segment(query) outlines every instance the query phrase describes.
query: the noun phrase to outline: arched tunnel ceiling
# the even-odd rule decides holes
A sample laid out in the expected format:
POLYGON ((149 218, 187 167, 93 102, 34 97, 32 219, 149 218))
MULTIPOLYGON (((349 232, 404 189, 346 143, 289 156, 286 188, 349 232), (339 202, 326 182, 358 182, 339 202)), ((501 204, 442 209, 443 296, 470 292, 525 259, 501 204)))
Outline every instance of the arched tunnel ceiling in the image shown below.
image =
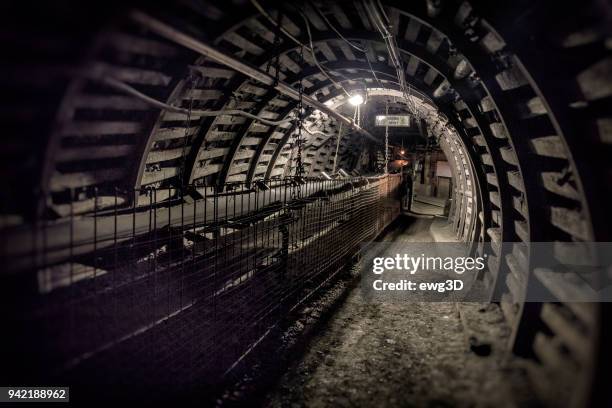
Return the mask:
MULTIPOLYGON (((276 130, 272 129, 265 135, 265 127, 251 121, 247 123, 241 118, 220 117, 215 120, 205 120, 197 130, 187 131, 201 134, 193 146, 185 146, 180 128, 180 120, 186 119, 185 115, 170 113, 162 113, 148 138, 146 146, 144 168, 137 180, 137 184, 146 185, 153 183, 158 185, 165 180, 175 179, 179 175, 178 166, 186 166, 187 179, 192 182, 200 178, 220 173, 229 181, 244 180, 245 174, 244 154, 236 154, 240 147, 249 146, 253 143, 253 135, 259 137, 264 132, 264 148, 276 141, 284 129, 276 130), (228 147, 222 144, 230 136, 235 143, 228 147), (169 160, 174 160, 175 166, 168 166, 169 160), (191 161, 181 157, 191 155, 191 161), (224 127, 223 134, 216 129, 224 127), (226 169, 220 162, 228 163, 226 169)), ((221 92, 211 88, 190 90, 183 81, 179 82, 173 92, 173 97, 184 102, 191 100, 190 94, 195 94, 196 103, 203 102, 207 105, 208 98, 220 97, 213 106, 220 108, 223 106, 254 109, 255 113, 264 113, 274 119, 290 114, 296 102, 290 102, 248 80, 242 82, 238 81, 229 88, 236 88, 231 93, 227 92, 221 98, 221 92)), ((293 48, 280 54, 281 66, 280 78, 295 85, 301 77, 309 95, 317 95, 322 100, 337 90, 315 67, 310 66, 296 72, 299 68, 287 55, 297 50, 293 48)), ((374 76, 364 61, 344 59, 339 59, 328 45, 328 41, 337 44, 337 40, 315 42, 316 46, 328 50, 326 55, 334 60, 323 64, 339 76, 338 81, 342 83, 348 82, 347 88, 361 81, 373 82, 374 76)), ((231 72, 217 68, 205 68, 201 65, 194 65, 191 69, 214 77, 204 77, 205 82, 220 83, 234 77, 231 72), (222 75, 221 81, 216 77, 222 75)), ((392 83, 394 74, 389 65, 371 64, 374 71, 378 73, 377 82, 392 83)), ((253 158, 252 165, 257 168, 261 157, 261 153, 253 158)), ((416 77, 414 82, 424 86, 431 86, 416 77)), ((427 74, 431 77, 436 73, 430 69, 427 74)), ((251 176, 261 176, 268 172, 260 172, 251 176)), ((254 173, 252 168, 245 173, 254 173)), ((263 65, 269 65, 270 58, 263 65)), ((276 149, 284 147, 277 144, 276 149)), ((430 96, 434 91, 428 90, 430 96)), ((194 117, 195 122, 200 118, 194 117)))
MULTIPOLYGON (((550 215, 553 226, 584 239, 590 237, 589 209, 583 198, 582 183, 556 117, 552 117, 542 93, 500 35, 465 2, 425 9, 419 5, 397 5, 385 4, 411 87, 433 101, 442 115, 441 119, 431 116, 428 126, 434 129, 447 120, 476 151, 478 160, 489 180, 512 186, 510 191, 494 191, 493 202, 509 203, 499 211, 521 215, 529 215, 528 199, 543 196, 522 184, 525 170, 541 180, 549 191, 577 204, 561 206, 550 215), (553 158, 552 171, 538 172, 520 152, 530 152, 553 158), (562 219, 579 219, 580 230, 567 231, 562 219), (560 188, 555 184, 569 171, 571 183, 560 188), (520 209, 513 207, 513 194, 523 197, 520 209), (521 132, 531 132, 529 137, 513 137, 521 132), (535 128, 526 122, 539 122, 535 128)), ((46 153, 41 190, 60 193, 67 188, 81 190, 80 196, 86 201, 93 195, 90 186, 102 191, 118 184, 128 187, 164 186, 203 181, 247 181, 286 174, 296 128, 288 124, 275 128, 241 117, 200 118, 152 109, 141 102, 81 78, 75 78, 66 91, 46 153)), ((100 33, 81 70, 119 79, 169 103, 201 109, 240 108, 276 120, 292 116, 296 102, 224 66, 177 45, 171 38, 161 38, 127 16, 100 33)), ((187 22, 184 10, 163 9, 159 14, 197 39, 204 38, 222 50, 273 74, 277 60, 280 67, 278 78, 296 87, 301 80, 306 93, 324 102, 341 94, 337 86, 318 71, 309 52, 303 53, 304 64, 299 64, 299 49, 253 8, 251 17, 225 15, 217 6, 199 11, 196 17, 216 21, 206 32, 187 22)), ((342 2, 329 5, 318 4, 319 11, 305 7, 318 60, 345 88, 358 90, 364 86, 397 89, 397 82, 379 32, 375 32, 360 3, 342 2), (321 19, 320 11, 327 15, 346 39, 362 45, 366 53, 353 49, 321 19)), ((292 7, 282 7, 282 27, 306 45, 308 41, 303 23, 292 7)), ((313 175, 329 167, 329 160, 313 167, 313 175)), ((343 157, 351 156, 348 137, 341 149, 343 157)), ((512 225, 506 225, 504 239, 514 238, 512 225)), ((277 16, 276 5, 266 5, 270 16, 277 16)))
MULTIPOLYGON (((436 137, 449 131, 463 142, 481 173, 480 187, 494 208, 484 215, 490 238, 505 241, 536 236, 539 230, 530 227, 529 219, 537 218, 538 205, 529 205, 530 201, 544 202, 551 193, 559 203, 540 216, 550 219, 550 232, 587 240, 593 236, 589 210, 574 161, 539 89, 496 31, 464 4, 447 5, 439 15, 414 5, 385 5, 400 50, 409 84, 436 105, 441 115, 430 114, 428 126, 436 137), (546 159, 546 171, 535 168, 526 154, 536 154, 546 159)), ((291 174, 296 128, 289 124, 274 128, 242 117, 223 115, 213 118, 192 117, 170 112, 161 112, 100 85, 78 78, 73 81, 64 97, 56 130, 46 151, 47 163, 42 173, 50 176, 47 185, 42 188, 56 193, 57 206, 62 206, 65 188, 74 188, 82 200, 81 211, 89 210, 116 186, 177 186, 183 183, 248 181, 291 174)), ((128 17, 102 32, 83 69, 118 78, 168 103, 205 109, 240 108, 277 121, 293 114, 296 102, 213 61, 181 48, 171 39, 161 38, 128 17)), ((382 38, 362 12, 360 3, 343 2, 329 6, 318 4, 348 40, 361 44, 368 58, 334 34, 310 7, 306 7, 317 57, 336 81, 350 90, 375 86, 398 90, 397 79, 388 59, 382 38)), ((302 64, 298 46, 282 36, 276 36, 274 26, 253 8, 251 17, 236 19, 233 24, 222 24, 223 18, 216 19, 219 30, 215 35, 193 28, 187 29, 197 38, 208 34, 218 48, 272 73, 278 57, 279 79, 296 88, 301 80, 308 94, 323 102, 342 98, 342 91, 317 70, 311 55, 305 51, 302 64)), ((316 146, 304 155, 309 175, 331 170, 334 147, 332 140, 307 134, 305 146, 316 146)), ((339 150, 340 166, 348 168, 362 146, 359 135, 344 136, 339 150)), ((306 44, 308 40, 301 20, 291 9, 283 8, 283 27, 306 44)), ((337 131, 338 125, 321 114, 306 123, 325 125, 327 133, 337 131)), ((185 29, 180 17, 160 16, 185 29)), ((272 16, 277 15, 273 5, 267 7, 272 16)))
MULTIPOLYGON (((177 147, 177 143, 167 141, 170 137, 181 136, 180 128, 164 125, 169 122, 173 124, 184 117, 174 114, 162 113, 158 120, 159 128, 154 129, 146 145, 145 167, 138 176, 137 185, 159 184, 166 180, 176 178, 179 173, 177 166, 192 166, 186 171, 191 182, 218 172, 227 180, 242 180, 249 174, 253 177, 271 174, 270 170, 254 174, 253 168, 245 172, 244 153, 236 155, 237 151, 253 142, 251 135, 261 135, 262 127, 254 123, 243 123, 241 119, 221 117, 214 121, 208 119, 197 131, 201 134, 194 146, 177 147), (233 142, 230 147, 217 147, 220 143, 219 137, 224 138, 232 137, 233 142), (178 159, 191 153, 191 160, 178 159), (230 128, 220 133, 216 129, 221 127, 230 128), (176 164, 168 167, 168 160, 174 160, 176 164), (159 144, 158 139, 166 140, 159 144), (227 163, 224 167, 220 162, 227 163)), ((371 69, 378 73, 377 82, 393 82, 394 72, 389 65, 376 63, 367 65, 363 58, 357 59, 353 53, 348 52, 343 42, 327 35, 327 40, 315 40, 315 48, 322 54, 318 56, 325 66, 338 76, 337 80, 354 84, 358 81, 374 81, 374 74, 371 69)), ((238 79, 231 94, 226 91, 224 102, 226 106, 255 108, 255 112, 265 112, 273 117, 277 117, 279 108, 284 108, 284 115, 291 111, 291 104, 284 106, 287 101, 247 80, 241 83, 238 79), (244 97, 253 99, 245 102, 244 97)), ((311 58, 307 68, 301 69, 289 55, 296 53, 296 47, 290 47, 279 54, 281 69, 280 79, 296 84, 302 78, 309 94, 324 98, 337 89, 315 67, 311 58)), ((225 82, 234 76, 225 69, 196 67, 199 73, 205 72, 214 77, 206 77, 207 82, 220 82, 217 76, 222 76, 221 81, 225 82)), ((424 80, 415 76, 413 80, 416 84, 431 88, 437 73, 433 68, 427 68, 424 80)), ((281 132, 272 129, 264 137, 263 150, 277 140, 281 132)), ((233 38, 254 54, 262 52, 255 47, 248 46, 231 31, 223 36, 223 41, 233 38)), ((204 101, 208 98, 221 95, 213 89, 199 89, 194 91, 204 101)), ((252 58, 263 66, 268 66, 277 56, 268 55, 262 59, 252 58)), ((259 168, 262 148, 258 147, 258 153, 250 165, 259 168)), ((362 34, 364 43, 374 43, 375 33, 362 34)), ((415 69, 414 63, 427 67, 423 59, 416 59, 408 69, 415 69)), ((381 49, 380 39, 375 46, 369 45, 368 50, 381 49)), ((255 24, 256 17, 248 20, 241 27, 255 24)), ((184 83, 179 83, 173 93, 180 93, 184 83)), ((440 85, 434 89, 428 89, 429 96, 439 91, 440 85)), ((191 99, 185 96, 175 96, 175 98, 191 99)), ((274 167, 276 163, 268 163, 268 167, 274 167)), ((277 144, 276 149, 281 149, 283 144, 277 144)), ((281 155, 281 166, 283 160, 286 156, 281 155)), ((286 142, 287 138, 279 139, 286 142)))
MULTIPOLYGON (((443 126, 453 127, 484 174, 491 201, 498 204, 501 219, 511 220, 500 231, 503 240, 515 239, 518 225, 530 235, 527 219, 533 216, 529 200, 543 200, 545 195, 559 196, 560 204, 547 215, 554 229, 582 239, 592 237, 589 205, 584 201, 583 182, 572 156, 582 149, 570 149, 558 116, 553 116, 546 98, 514 51, 488 21, 481 18, 470 4, 457 2, 401 4, 390 1, 383 4, 399 48, 409 85, 436 104, 440 117, 431 114, 428 125, 432 133, 439 135, 443 126), (534 165, 527 154, 546 157, 546 172, 534 165), (569 227, 567 219, 577 220, 578 227, 569 227), (538 180, 543 189, 523 180, 538 180)), ((75 189, 84 202, 92 199, 95 186, 99 198, 115 187, 175 186, 190 182, 248 181, 287 174, 296 130, 291 124, 273 127, 242 117, 224 115, 202 118, 161 111, 77 75, 66 89, 43 160, 41 190, 53 192, 58 205, 65 199, 64 189, 75 189)), ((125 13, 99 33, 79 71, 117 78, 160 100, 187 108, 208 109, 239 108, 276 120, 292 116, 296 102, 216 62, 182 47, 173 38, 162 38, 125 13)), ((298 48, 255 8, 245 8, 239 13, 230 13, 218 5, 200 8, 187 1, 183 7, 163 7, 151 12, 196 39, 209 42, 225 52, 273 74, 277 61, 281 69, 277 77, 295 87, 302 81, 306 93, 322 102, 335 100, 343 93, 318 70, 309 52, 300 57, 298 48)), ((303 7, 312 30, 312 39, 318 59, 336 81, 351 90, 378 87, 397 90, 397 80, 380 34, 375 31, 360 2, 342 2, 303 7), (327 16, 344 38, 362 45, 366 53, 353 49, 322 20, 320 12, 327 16)), ((282 28, 305 44, 309 42, 303 22, 292 6, 281 6, 282 28)), ((310 159, 310 175, 329 169, 331 142, 310 159)), ((580 99, 600 98, 592 82, 582 80, 580 99)), ((341 160, 348 160, 355 151, 354 137, 342 139, 341 160)), ((582 70, 572 69, 587 78, 598 75, 586 63, 582 70)), ((271 18, 277 16, 278 5, 264 4, 271 18)), ((326 119, 328 132, 338 128, 333 120, 326 119)), ((601 64, 597 58, 590 58, 591 63, 601 64)))

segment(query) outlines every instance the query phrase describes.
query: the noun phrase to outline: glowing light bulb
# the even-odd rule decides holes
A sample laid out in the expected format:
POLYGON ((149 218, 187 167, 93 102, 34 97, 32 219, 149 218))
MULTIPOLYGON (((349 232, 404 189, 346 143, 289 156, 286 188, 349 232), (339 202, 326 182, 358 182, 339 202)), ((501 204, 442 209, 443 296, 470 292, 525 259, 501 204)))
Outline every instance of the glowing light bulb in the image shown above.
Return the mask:
POLYGON ((357 106, 363 104, 364 100, 363 96, 360 94, 355 94, 349 97, 349 103, 354 106, 357 106))

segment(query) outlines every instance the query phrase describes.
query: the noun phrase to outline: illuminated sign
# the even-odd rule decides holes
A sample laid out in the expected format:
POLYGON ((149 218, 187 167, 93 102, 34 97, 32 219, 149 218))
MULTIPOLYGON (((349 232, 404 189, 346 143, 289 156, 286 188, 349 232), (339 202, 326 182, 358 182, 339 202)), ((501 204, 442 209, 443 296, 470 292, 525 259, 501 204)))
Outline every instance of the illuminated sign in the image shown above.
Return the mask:
POLYGON ((375 122, 376 126, 400 127, 410 127, 410 115, 376 115, 375 122))

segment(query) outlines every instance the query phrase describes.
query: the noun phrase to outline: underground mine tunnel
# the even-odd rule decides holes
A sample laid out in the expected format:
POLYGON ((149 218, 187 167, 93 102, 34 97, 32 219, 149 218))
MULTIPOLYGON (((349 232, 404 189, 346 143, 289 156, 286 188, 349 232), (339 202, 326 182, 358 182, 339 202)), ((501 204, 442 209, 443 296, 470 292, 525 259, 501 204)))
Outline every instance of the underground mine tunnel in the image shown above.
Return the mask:
POLYGON ((610 210, 612 118, 611 6, 607 1, 361 0, 350 1, 182 0, 159 2, 6 1, 1 6, 3 56, 0 71, 2 131, 0 208, 2 321, 0 402, 62 401, 84 406, 111 403, 286 407, 503 406, 586 407, 612 405, 610 390, 610 210))

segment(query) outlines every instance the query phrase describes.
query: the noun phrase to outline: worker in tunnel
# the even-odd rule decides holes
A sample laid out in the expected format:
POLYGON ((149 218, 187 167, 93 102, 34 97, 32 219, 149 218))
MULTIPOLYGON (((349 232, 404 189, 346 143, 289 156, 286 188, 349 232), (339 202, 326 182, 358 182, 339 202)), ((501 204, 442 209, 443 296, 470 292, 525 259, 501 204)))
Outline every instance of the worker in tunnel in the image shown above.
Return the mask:
POLYGON ((593 283, 607 282, 612 225, 609 209, 612 106, 610 27, 612 7, 604 1, 366 0, 208 0, 40 2, 8 0, 1 5, 3 56, 0 72, 2 139, 0 214, 0 316, 5 325, 0 356, 0 402, 68 401, 77 405, 176 404, 183 406, 535 406, 580 408, 612 405, 608 383, 612 362, 608 290, 593 283), (467 277, 458 271, 419 269, 407 274, 389 261, 400 256, 420 260, 449 258, 452 264, 484 265, 468 286, 471 291, 450 290, 433 295, 427 290, 467 277), (378 258, 386 270, 377 278, 395 291, 370 292, 371 258, 378 258), (593 255, 604 264, 587 274, 579 273, 593 255))
POLYGON ((411 166, 405 166, 401 168, 402 176, 402 182, 400 190, 401 203, 401 207, 402 211, 410 211, 411 207, 412 197, 413 192, 412 187, 413 189, 412 177, 413 171, 411 166))

